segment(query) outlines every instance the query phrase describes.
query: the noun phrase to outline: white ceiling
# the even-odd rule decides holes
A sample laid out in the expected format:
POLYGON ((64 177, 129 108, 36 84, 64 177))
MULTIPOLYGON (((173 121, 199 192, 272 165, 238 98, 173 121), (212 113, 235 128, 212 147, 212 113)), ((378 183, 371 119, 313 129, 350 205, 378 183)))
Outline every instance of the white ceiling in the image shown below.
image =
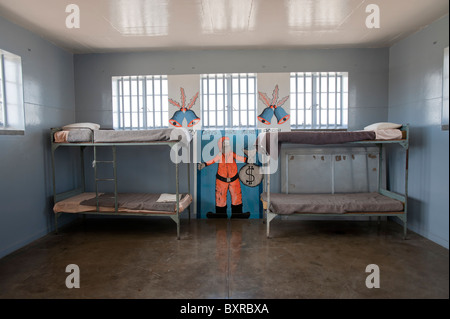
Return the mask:
POLYGON ((114 52, 152 50, 232 49, 259 48, 285 49, 296 48, 387 47, 449 13, 449 0, 443 0, 0 0, 0 15, 73 53, 114 52), (70 13, 65 12, 68 4, 77 4, 80 10, 80 28, 66 28, 66 19, 70 13), (368 4, 377 4, 380 9, 380 28, 367 28, 365 22, 370 13, 365 12, 368 4))

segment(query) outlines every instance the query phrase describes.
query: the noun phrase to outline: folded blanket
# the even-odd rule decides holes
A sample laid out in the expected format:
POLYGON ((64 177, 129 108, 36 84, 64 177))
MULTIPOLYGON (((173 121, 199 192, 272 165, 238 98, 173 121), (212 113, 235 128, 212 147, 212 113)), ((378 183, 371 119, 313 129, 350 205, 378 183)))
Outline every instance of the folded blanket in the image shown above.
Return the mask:
POLYGON ((58 131, 54 133, 54 142, 57 143, 71 143, 88 142, 92 142, 92 131, 89 129, 72 129, 70 130, 64 130, 58 131))
POLYGON ((176 194, 164 194, 166 193, 162 194, 161 195, 158 199, 157 202, 175 202, 176 200, 176 194))
POLYGON ((402 131, 398 129, 383 129, 379 130, 375 130, 377 140, 393 140, 402 139, 403 137, 402 131))

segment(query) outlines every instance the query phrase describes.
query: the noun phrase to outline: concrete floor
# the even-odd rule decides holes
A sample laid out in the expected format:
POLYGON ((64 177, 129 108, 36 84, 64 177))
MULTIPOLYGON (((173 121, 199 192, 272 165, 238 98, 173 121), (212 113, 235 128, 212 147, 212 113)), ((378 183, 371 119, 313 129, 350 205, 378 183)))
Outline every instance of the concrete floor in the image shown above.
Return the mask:
POLYGON ((402 227, 394 222, 384 220, 379 227, 375 221, 319 221, 275 220, 271 223, 272 239, 265 239, 265 227, 261 220, 181 220, 181 240, 176 240, 176 226, 170 218, 153 218, 144 219, 87 219, 85 224, 77 222, 61 230, 59 234, 50 234, 0 260, 0 298, 26 299, 31 298, 122 298, 197 299, 234 298, 238 299, 367 298, 449 298, 449 251, 442 247, 410 231, 407 240, 402 240, 402 227), (78 264, 80 271, 80 289, 68 289, 65 284, 68 275, 65 271, 68 264, 78 264), (366 266, 370 264, 377 264, 380 270, 380 288, 366 288, 366 266))

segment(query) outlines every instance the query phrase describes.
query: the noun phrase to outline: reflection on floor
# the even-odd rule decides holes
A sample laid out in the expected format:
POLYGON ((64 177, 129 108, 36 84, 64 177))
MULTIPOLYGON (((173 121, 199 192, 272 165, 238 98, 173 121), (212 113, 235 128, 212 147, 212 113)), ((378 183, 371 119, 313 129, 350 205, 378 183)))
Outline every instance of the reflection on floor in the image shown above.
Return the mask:
POLYGON ((102 219, 88 218, 85 223, 77 222, 61 230, 59 234, 50 234, 0 260, 0 298, 189 298, 234 298, 238 299, 271 298, 293 299, 310 298, 449 298, 449 254, 448 250, 410 231, 407 240, 402 240, 402 227, 391 220, 380 223, 367 221, 318 221, 276 220, 271 223, 272 240, 265 237, 265 226, 261 220, 181 220, 181 240, 176 240, 176 227, 169 218, 102 219), (68 274, 65 270, 68 264, 77 264, 80 270, 80 289, 68 289, 65 284, 68 274), (380 270, 380 289, 366 287, 366 267, 370 264, 377 264, 380 270))

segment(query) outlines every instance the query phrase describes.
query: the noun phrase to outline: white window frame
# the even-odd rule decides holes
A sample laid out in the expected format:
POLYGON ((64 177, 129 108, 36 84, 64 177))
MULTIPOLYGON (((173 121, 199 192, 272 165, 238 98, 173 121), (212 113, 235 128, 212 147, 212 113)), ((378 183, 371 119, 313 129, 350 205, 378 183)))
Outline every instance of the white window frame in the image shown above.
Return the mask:
POLYGON ((256 118, 257 114, 257 76, 253 73, 235 73, 231 74, 202 74, 200 82, 202 109, 202 124, 203 128, 215 128, 219 129, 236 128, 256 128, 257 123, 256 118), (219 118, 222 117, 223 121, 219 118))
POLYGON ((6 123, 4 122, 6 118, 6 108, 4 96, 5 87, 4 78, 4 66, 3 68, 4 62, 4 58, 3 54, 0 53, 0 128, 4 129, 6 127, 6 123))
POLYGON ((113 115, 113 125, 114 129, 123 130, 136 130, 160 128, 167 128, 169 124, 168 85, 167 75, 148 75, 146 76, 112 76, 112 83, 113 115))
POLYGON ((348 128, 348 72, 293 72, 290 76, 291 86, 290 98, 291 130, 336 130, 348 128))
POLYGON ((0 135, 23 135, 25 130, 24 104, 23 91, 22 68, 22 61, 20 56, 0 49, 0 135))

